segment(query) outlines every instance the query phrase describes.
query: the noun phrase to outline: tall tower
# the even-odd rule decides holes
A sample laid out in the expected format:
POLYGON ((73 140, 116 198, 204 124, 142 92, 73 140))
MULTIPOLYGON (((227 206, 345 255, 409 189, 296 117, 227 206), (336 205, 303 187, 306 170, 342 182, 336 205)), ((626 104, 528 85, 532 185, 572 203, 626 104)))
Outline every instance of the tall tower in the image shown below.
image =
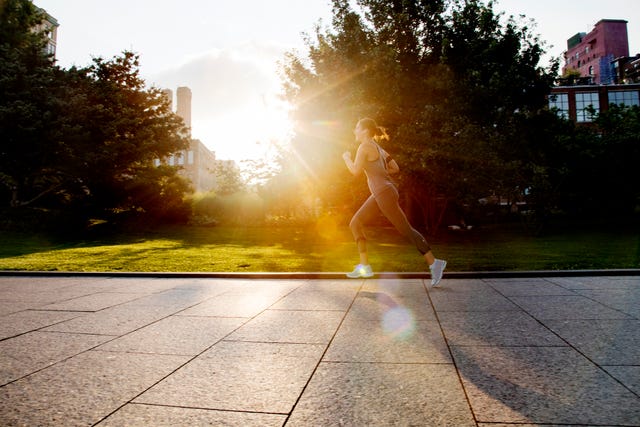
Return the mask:
POLYGON ((191 90, 187 87, 183 86, 177 88, 177 102, 176 113, 184 120, 185 124, 189 129, 189 137, 191 132, 191 101, 192 95, 191 90))
MULTIPOLYGON (((156 160, 156 165, 161 164, 165 160, 170 166, 180 166, 179 173, 186 178, 191 181, 196 191, 210 191, 216 188, 217 184, 216 177, 212 171, 215 169, 216 163, 215 153, 210 151, 201 141, 191 138, 191 106, 192 92, 187 86, 177 87, 176 94, 176 114, 182 118, 187 128, 186 135, 180 135, 189 139, 189 147, 187 150, 178 152, 163 160, 156 160)), ((163 94, 173 105, 173 91, 169 89, 162 89, 163 94)))
POLYGON ((171 111, 173 111, 173 93, 171 89, 165 89, 167 88, 163 89, 162 88, 162 92, 165 97, 169 102, 171 111))

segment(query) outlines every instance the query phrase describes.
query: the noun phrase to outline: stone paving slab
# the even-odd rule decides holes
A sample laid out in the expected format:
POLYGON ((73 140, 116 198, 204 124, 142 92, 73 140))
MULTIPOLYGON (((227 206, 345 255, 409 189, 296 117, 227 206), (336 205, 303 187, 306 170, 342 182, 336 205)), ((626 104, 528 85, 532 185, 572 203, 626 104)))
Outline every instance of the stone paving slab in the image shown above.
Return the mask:
POLYGON ((287 425, 296 426, 387 426, 391 425, 418 426, 426 425, 460 427, 476 425, 467 403, 455 369, 452 364, 398 364, 376 363, 323 363, 319 367, 301 398, 287 425))
POLYGON ((28 332, 35 331, 45 327, 62 323, 69 320, 82 316, 82 313, 74 312, 42 311, 34 310, 26 310, 2 316, 0 324, 0 340, 18 336, 28 332))
POLYGON ((346 311, 352 303, 357 290, 345 290, 329 292, 321 290, 308 289, 300 287, 269 308, 276 310, 304 310, 327 311, 346 311))
POLYGON ((102 292, 92 294, 57 302, 42 306, 41 310, 60 311, 82 311, 93 312, 98 311, 138 299, 141 295, 126 293, 102 292))
POLYGON ((593 290, 600 289, 604 290, 625 289, 638 290, 638 277, 616 276, 607 276, 589 275, 591 276, 575 277, 567 277, 547 278, 550 282, 558 284, 568 289, 575 290, 593 290))
POLYGON ((328 344, 335 333, 345 313, 334 311, 301 311, 267 310, 249 321, 230 335, 228 340, 263 342, 318 344, 328 344))
POLYGON ((565 342, 547 327, 528 314, 521 311, 489 312, 455 312, 451 311, 438 313, 442 327, 450 345, 461 346, 565 346, 565 342))
POLYGON ((0 276, 0 426, 150 425, 309 426, 347 425, 504 426, 640 426, 640 276, 575 276, 446 278, 440 288, 428 288, 428 279, 387 276, 369 280, 174 277, 165 278, 109 276, 0 276))
POLYGON ((379 321, 352 319, 348 319, 344 322, 335 338, 329 347, 324 360, 335 362, 392 363, 451 363, 451 359, 438 324, 434 321, 414 321, 402 315, 396 318, 392 315, 379 321))
POLYGON ((243 412, 221 411, 202 409, 171 407, 139 404, 128 404, 112 416, 99 423, 98 427, 121 427, 142 426, 165 427, 190 426, 231 426, 254 427, 278 427, 283 425, 287 419, 286 415, 243 412))
POLYGON ((640 395, 640 365, 635 365, 633 366, 602 366, 606 371, 636 394, 636 395, 640 395))
POLYGON ((464 386, 477 419, 482 422, 496 422, 558 424, 626 425, 637 425, 640 420, 640 403, 638 396, 623 386, 600 368, 569 347, 453 347, 452 349, 464 386))
POLYGON ((114 338, 107 336, 80 334, 66 334, 34 331, 8 340, 0 341, 0 385, 4 385, 83 352, 114 338))
POLYGON ((184 355, 196 356, 239 327, 247 319, 239 318, 221 318, 178 316, 171 316, 113 340, 99 347, 100 350, 118 352, 184 355))
POLYGON ((222 342, 137 398, 135 402, 140 403, 244 412, 259 412, 286 415, 292 410, 300 394, 321 358, 324 346, 315 344, 252 343, 244 342, 222 342))
POLYGON ((577 350, 599 365, 631 365, 640 366, 640 320, 545 320, 544 324, 551 330, 577 350), (627 351, 630 349, 639 349, 636 351, 627 351))
POLYGON ((468 284, 461 280, 457 280, 450 285, 436 288, 430 295, 431 300, 436 311, 440 312, 447 311, 520 311, 519 307, 517 306, 505 296, 501 294, 488 285, 475 280, 468 284))
POLYGON ((349 317, 372 320, 378 320, 393 316, 409 316, 414 320, 430 320, 435 321, 436 317, 431 305, 428 297, 423 288, 422 294, 410 295, 403 294, 397 295, 393 293, 382 291, 361 291, 353 303, 349 313, 349 317))
POLYGON ((542 296, 565 295, 576 295, 575 291, 554 283, 550 281, 537 279, 517 279, 487 279, 486 283, 503 295, 508 296, 542 296))
POLYGON ((59 426, 93 425, 115 410, 133 399, 143 390, 148 388, 187 361, 186 357, 88 351, 0 388, 0 425, 48 426, 59 426))
POLYGON ((578 295, 558 296, 521 296, 513 297, 512 301, 517 304, 524 310, 530 313, 535 317, 539 319, 553 320, 562 319, 582 319, 586 320, 607 319, 631 319, 631 316, 586 297, 578 295))
POLYGON ((36 308, 39 304, 35 305, 32 303, 26 302, 22 302, 10 301, 4 300, 6 301, 0 301, 0 316, 5 316, 9 314, 21 312, 31 309, 36 308))
POLYGON ((593 290, 576 290, 577 293, 588 298, 598 302, 608 307, 627 314, 635 318, 640 318, 640 289, 636 288, 626 288, 624 289, 617 289, 603 290, 599 289, 593 290))

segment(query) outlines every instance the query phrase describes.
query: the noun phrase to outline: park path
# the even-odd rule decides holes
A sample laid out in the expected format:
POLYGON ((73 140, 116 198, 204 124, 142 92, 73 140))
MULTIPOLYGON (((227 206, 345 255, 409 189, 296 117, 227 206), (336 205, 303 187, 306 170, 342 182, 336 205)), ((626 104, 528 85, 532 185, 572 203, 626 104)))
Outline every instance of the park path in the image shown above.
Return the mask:
POLYGON ((595 274, 581 277, 445 278, 439 288, 429 288, 425 278, 387 278, 374 280, 217 278, 168 277, 0 275, 0 426, 187 426, 210 425, 247 426, 478 426, 539 425, 640 426, 640 276, 608 276, 595 274))

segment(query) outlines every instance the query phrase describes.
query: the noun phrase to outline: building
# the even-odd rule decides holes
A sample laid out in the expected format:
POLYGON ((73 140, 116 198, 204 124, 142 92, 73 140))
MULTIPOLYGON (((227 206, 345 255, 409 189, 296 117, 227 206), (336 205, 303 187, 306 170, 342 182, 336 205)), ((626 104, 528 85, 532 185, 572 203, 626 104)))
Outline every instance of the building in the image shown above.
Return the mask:
POLYGON ((176 112, 183 120, 185 124, 189 129, 189 133, 190 135, 191 123, 191 107, 192 95, 191 90, 187 87, 182 86, 177 88, 177 93, 176 91, 177 99, 176 112))
POLYGON ((57 32, 59 25, 58 21, 43 9, 39 8, 37 10, 44 14, 45 19, 40 25, 36 26, 35 31, 39 32, 43 32, 47 40, 47 44, 45 48, 45 52, 50 55, 55 59, 57 46, 57 32))
POLYGON ((217 182, 214 170, 216 163, 215 153, 211 152, 199 139, 191 139, 190 143, 190 147, 188 151, 184 153, 186 158, 183 158, 183 175, 191 181, 196 191, 205 192, 215 190, 217 186, 217 182))
MULTIPOLYGON (((190 141, 190 146, 188 150, 178 153, 166 159, 168 165, 182 167, 180 173, 191 181, 195 191, 200 192, 205 192, 215 190, 217 185, 215 174, 216 159, 215 153, 211 151, 199 140, 191 138, 191 101, 192 95, 191 90, 187 87, 179 87, 176 92, 177 97, 176 102, 176 112, 184 121, 188 129, 186 134, 190 141)), ((173 92, 169 89, 164 89, 163 92, 173 107, 173 92)), ((160 160, 156 160, 156 164, 160 164, 160 160)))
POLYGON ((564 75, 570 70, 577 70, 582 77, 592 77, 595 84, 611 84, 615 82, 615 72, 613 63, 616 58, 629 57, 629 50, 627 28, 627 20, 604 19, 596 23, 593 30, 589 33, 579 33, 567 40, 567 50, 564 54, 565 64, 562 70, 564 75))
POLYGON ((615 84, 619 84, 640 83, 640 53, 634 57, 621 57, 614 60, 613 64, 615 84))
POLYGON ((578 123, 588 123, 593 120, 587 109, 592 105, 596 112, 606 111, 610 104, 615 104, 629 106, 640 106, 640 84, 625 84, 623 85, 587 85, 559 86, 553 87, 549 96, 549 107, 556 109, 558 115, 572 120, 578 123))
POLYGON ((173 111, 173 91, 170 89, 165 88, 161 90, 163 91, 162 92, 165 98, 165 99, 169 101, 171 110, 173 111))

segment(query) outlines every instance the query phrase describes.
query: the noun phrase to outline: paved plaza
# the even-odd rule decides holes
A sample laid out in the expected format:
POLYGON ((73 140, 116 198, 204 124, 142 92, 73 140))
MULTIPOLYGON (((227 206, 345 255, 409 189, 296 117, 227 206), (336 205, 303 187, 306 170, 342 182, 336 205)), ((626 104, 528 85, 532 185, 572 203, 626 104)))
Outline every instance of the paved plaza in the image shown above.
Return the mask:
POLYGON ((32 276, 0 275, 0 426, 456 426, 520 426, 527 425, 640 426, 640 275, 497 278, 445 276, 441 288, 428 288, 429 279, 386 276, 382 279, 292 278, 139 277, 86 275, 32 276))

